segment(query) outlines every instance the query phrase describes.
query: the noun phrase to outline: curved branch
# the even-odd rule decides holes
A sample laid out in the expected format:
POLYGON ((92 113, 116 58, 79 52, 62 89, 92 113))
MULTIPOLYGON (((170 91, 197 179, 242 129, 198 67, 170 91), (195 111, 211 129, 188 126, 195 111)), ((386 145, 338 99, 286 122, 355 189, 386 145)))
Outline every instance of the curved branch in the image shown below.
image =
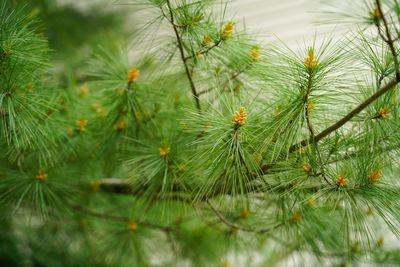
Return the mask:
POLYGON ((283 223, 280 223, 271 227, 262 229, 249 228, 229 221, 224 215, 213 206, 211 204, 207 199, 207 203, 210 208, 220 220, 222 222, 226 225, 233 229, 235 229, 247 232, 263 233, 267 233, 272 231, 284 225, 283 223))
MULTIPOLYGON (((102 219, 108 220, 112 220, 122 222, 128 222, 132 220, 133 219, 128 217, 117 215, 115 215, 107 213, 103 213, 91 210, 89 208, 77 205, 72 205, 71 203, 71 208, 75 209, 75 210, 83 212, 88 215, 102 219)), ((136 220, 134 221, 143 226, 148 228, 152 228, 166 232, 170 232, 173 228, 170 226, 160 225, 142 221, 138 221, 136 220)))
MULTIPOLYGON (((333 132, 340 128, 348 122, 362 111, 373 102, 399 84, 399 82, 396 77, 375 93, 354 109, 344 117, 337 122, 327 128, 315 136, 315 142, 318 142, 333 132)), ((289 151, 292 152, 303 146, 305 146, 312 141, 310 138, 302 141, 292 146, 289 151)))

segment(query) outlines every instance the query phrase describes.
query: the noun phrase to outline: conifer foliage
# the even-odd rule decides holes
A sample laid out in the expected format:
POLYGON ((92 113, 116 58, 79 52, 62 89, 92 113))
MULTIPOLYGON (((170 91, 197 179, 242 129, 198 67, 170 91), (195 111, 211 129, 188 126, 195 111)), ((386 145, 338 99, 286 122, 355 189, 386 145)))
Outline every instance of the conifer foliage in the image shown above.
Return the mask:
POLYGON ((325 15, 334 15, 339 20, 359 27, 341 40, 316 36, 314 42, 293 51, 283 44, 262 44, 243 30, 240 20, 225 17, 227 5, 207 0, 119 0, 99 11, 97 17, 43 0, 24 5, 23 1, 5 0, 0 5, 0 226, 0 266, 283 266, 289 262, 297 266, 355 266, 365 263, 375 266, 396 266, 400 264, 400 185, 398 181, 400 148, 399 64, 400 4, 397 0, 350 1, 346 11, 331 5, 325 15), (148 12, 132 19, 141 21, 125 30, 122 26, 127 13, 148 12), (83 27, 73 32, 60 33, 59 20, 83 27), (129 39, 128 31, 134 31, 133 38, 129 39))

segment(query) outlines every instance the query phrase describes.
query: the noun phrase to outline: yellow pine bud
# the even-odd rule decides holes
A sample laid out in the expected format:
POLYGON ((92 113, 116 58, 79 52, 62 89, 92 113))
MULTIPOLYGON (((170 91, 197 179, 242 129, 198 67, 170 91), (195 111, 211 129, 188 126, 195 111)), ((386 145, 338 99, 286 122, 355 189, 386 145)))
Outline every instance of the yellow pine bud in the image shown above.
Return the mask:
POLYGON ((115 126, 118 131, 123 131, 121 130, 125 129, 126 126, 124 118, 119 118, 115 125, 115 126))
POLYGON ((81 119, 77 121, 76 122, 76 129, 80 132, 85 131, 86 129, 87 123, 88 125, 88 120, 86 119, 81 119))
POLYGON ((312 167, 309 163, 305 163, 304 162, 303 167, 304 172, 309 173, 312 171, 312 167))
POLYGON ((223 26, 221 34, 222 39, 224 40, 228 39, 232 37, 235 25, 236 24, 232 21, 229 21, 223 26))
POLYGON ((304 61, 304 65, 309 69, 313 69, 317 66, 318 62, 317 57, 316 57, 313 49, 311 47, 308 51, 308 53, 305 58, 304 61))
POLYGON ((302 218, 300 213, 298 212, 294 212, 291 219, 292 219, 293 222, 296 223, 300 222, 302 218))
POLYGON ((244 107, 240 107, 239 111, 234 114, 233 119, 233 123, 237 126, 241 126, 245 124, 246 122, 247 117, 246 110, 244 107))
POLYGON ((351 245, 351 250, 354 254, 355 253, 360 251, 360 247, 358 242, 357 242, 351 245))
POLYGON ((159 148, 159 155, 162 157, 167 157, 170 153, 170 147, 168 146, 163 146, 159 148))
POLYGON ((40 170, 36 176, 36 179, 40 181, 44 181, 47 180, 48 176, 48 175, 44 170, 40 170))
POLYGON ((339 175, 338 177, 337 175, 336 183, 339 187, 343 187, 347 185, 348 183, 348 179, 343 175, 339 175))
POLYGON ((254 45, 250 52, 250 58, 255 61, 259 60, 259 59, 261 55, 260 49, 261 50, 260 46, 256 45, 255 47, 254 45))
POLYGON ((381 108, 378 112, 378 117, 384 119, 388 119, 390 114, 389 109, 385 107, 383 108, 381 108))
POLYGON ((212 44, 213 42, 213 40, 210 35, 206 35, 203 37, 202 44, 208 46, 212 44))
POLYGON ((375 183, 379 182, 382 177, 382 171, 379 169, 375 170, 373 170, 369 176, 369 180, 373 183, 375 183))
POLYGON ((134 67, 128 71, 127 78, 129 83, 133 83, 131 82, 136 81, 140 74, 140 70, 136 67, 134 67))
POLYGON ((377 23, 381 18, 382 20, 382 14, 380 12, 378 7, 376 7, 371 11, 370 12, 370 16, 375 23, 377 23))
POLYGON ((133 232, 133 231, 137 230, 137 224, 133 222, 129 222, 127 225, 127 228, 128 230, 133 232))

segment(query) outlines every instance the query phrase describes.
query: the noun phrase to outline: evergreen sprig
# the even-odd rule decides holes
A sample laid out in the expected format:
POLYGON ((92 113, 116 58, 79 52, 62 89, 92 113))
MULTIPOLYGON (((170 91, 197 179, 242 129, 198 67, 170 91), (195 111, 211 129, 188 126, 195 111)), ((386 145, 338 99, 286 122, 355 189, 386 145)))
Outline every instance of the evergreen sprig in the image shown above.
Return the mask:
POLYGON ((239 21, 226 16, 226 4, 197 0, 117 0, 114 7, 122 5, 125 11, 99 14, 96 32, 84 34, 85 27, 65 38, 54 30, 53 18, 94 20, 98 17, 58 6, 46 1, 33 1, 21 9, 19 0, 9 0, 0 4, 0 147, 2 152, 0 166, 0 265, 14 266, 280 266, 295 258, 294 265, 343 266, 368 262, 377 266, 399 264, 400 213, 398 173, 400 164, 398 85, 400 81, 399 50, 400 10, 398 1, 351 1, 360 9, 341 12, 329 6, 326 18, 346 16, 343 20, 357 25, 343 40, 315 36, 312 42, 294 50, 281 43, 265 46, 245 31, 239 21), (135 23, 134 36, 128 46, 126 30, 110 31, 130 8, 149 14, 140 18, 144 24, 135 23), (77 40, 86 40, 86 46, 77 45, 77 40))

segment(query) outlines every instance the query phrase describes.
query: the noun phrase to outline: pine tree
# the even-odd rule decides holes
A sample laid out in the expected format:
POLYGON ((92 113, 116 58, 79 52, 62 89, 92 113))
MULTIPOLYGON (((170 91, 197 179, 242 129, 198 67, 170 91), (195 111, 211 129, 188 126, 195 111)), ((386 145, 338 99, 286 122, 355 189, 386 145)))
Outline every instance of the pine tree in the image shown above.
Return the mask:
POLYGON ((239 20, 226 17, 227 5, 208 0, 118 0, 114 4, 85 12, 43 0, 33 1, 5 0, 0 5, 0 232, 0 266, 281 266, 287 262, 297 266, 400 266, 400 186, 398 182, 400 145, 399 138, 400 112, 397 88, 400 82, 399 48, 400 30, 400 3, 396 0, 350 1, 354 7, 344 11, 331 6, 323 16, 329 24, 330 16, 358 27, 342 39, 316 37, 315 42, 293 51, 283 43, 263 45, 244 30, 239 20), (142 23, 122 27, 130 12, 146 12, 135 18, 142 23))

